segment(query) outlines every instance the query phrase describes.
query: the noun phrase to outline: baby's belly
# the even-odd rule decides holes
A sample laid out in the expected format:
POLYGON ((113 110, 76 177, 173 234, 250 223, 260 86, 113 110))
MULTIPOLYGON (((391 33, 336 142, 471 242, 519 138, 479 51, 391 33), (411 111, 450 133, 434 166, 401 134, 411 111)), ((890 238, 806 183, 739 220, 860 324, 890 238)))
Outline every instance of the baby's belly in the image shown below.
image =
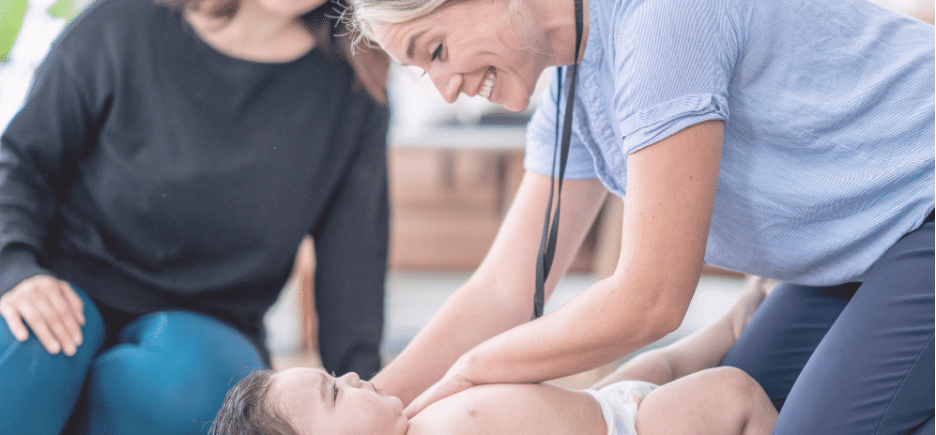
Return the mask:
POLYGON ((411 420, 411 429, 408 435, 419 435, 432 433, 438 435, 463 435, 474 434, 497 435, 606 435, 606 430, 600 407, 595 399, 585 392, 565 389, 546 384, 499 384, 475 387, 440 401, 430 406, 411 420))

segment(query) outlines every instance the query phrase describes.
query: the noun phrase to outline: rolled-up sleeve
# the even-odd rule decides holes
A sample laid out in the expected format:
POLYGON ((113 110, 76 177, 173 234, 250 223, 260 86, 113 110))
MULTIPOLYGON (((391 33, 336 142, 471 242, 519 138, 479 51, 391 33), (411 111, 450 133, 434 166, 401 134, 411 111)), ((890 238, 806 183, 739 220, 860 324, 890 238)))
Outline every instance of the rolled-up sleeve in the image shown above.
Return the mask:
MULTIPOLYGON (((527 128, 526 141, 526 152, 524 160, 524 166, 526 170, 550 176, 555 161, 558 176, 558 157, 553 158, 556 153, 556 115, 557 101, 556 94, 558 75, 553 71, 551 77, 548 90, 541 95, 537 108, 527 128)), ((573 179, 597 178, 593 157, 584 144, 573 134, 570 143, 570 149, 564 178, 573 179)), ((567 85, 565 80, 563 86, 563 102, 565 101, 567 85)), ((563 119, 565 110, 561 107, 558 119, 563 119)), ((569 70, 565 67, 563 77, 568 77, 569 70)))
POLYGON ((738 48, 738 38, 726 2, 719 0, 678 0, 674 2, 642 1, 620 6, 618 24, 612 32, 611 62, 616 77, 613 104, 623 140, 623 152, 629 154, 661 140, 691 125, 714 119, 728 120, 728 97, 729 83, 738 48))

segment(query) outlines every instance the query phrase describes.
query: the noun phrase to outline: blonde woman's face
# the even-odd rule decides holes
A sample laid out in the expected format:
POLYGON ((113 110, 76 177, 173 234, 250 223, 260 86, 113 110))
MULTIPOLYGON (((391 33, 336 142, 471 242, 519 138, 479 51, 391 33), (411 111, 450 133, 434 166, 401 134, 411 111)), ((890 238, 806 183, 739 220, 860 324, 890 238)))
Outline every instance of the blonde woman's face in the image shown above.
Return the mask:
POLYGON ((521 111, 528 106, 539 76, 549 64, 546 57, 537 51, 537 39, 529 36, 535 35, 520 16, 508 10, 509 0, 466 0, 442 8, 424 17, 401 24, 374 23, 372 27, 376 42, 401 64, 417 66, 425 70, 444 99, 451 103, 461 94, 472 96, 479 95, 510 110, 521 111))
POLYGON ((402 414, 403 404, 397 397, 385 395, 371 383, 363 381, 353 372, 335 379, 322 370, 309 368, 292 368, 273 374, 269 395, 272 405, 299 434, 306 435, 326 434, 343 435, 371 434, 376 435, 404 435, 409 423, 402 414))

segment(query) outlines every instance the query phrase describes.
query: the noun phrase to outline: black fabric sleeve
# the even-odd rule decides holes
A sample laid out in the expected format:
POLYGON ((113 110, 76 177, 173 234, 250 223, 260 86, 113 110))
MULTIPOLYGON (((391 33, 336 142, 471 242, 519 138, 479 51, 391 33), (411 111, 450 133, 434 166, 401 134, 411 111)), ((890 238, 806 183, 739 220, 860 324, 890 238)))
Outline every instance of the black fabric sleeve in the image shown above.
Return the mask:
POLYGON ((384 297, 389 235, 389 214, 386 141, 388 118, 387 107, 372 103, 358 125, 358 150, 330 201, 326 212, 312 233, 316 255, 315 283, 316 305, 319 321, 319 344, 325 369, 338 374, 355 371, 366 379, 380 369, 379 349, 384 320, 384 297))
POLYGON ((76 76, 78 72, 72 67, 80 56, 81 50, 74 46, 72 51, 56 44, 37 71, 28 97, 20 112, 13 118, 0 139, 0 296, 25 279, 38 274, 51 274, 40 265, 43 249, 58 202, 76 166, 89 135, 89 128, 96 116, 88 103, 88 86, 82 86, 76 76))

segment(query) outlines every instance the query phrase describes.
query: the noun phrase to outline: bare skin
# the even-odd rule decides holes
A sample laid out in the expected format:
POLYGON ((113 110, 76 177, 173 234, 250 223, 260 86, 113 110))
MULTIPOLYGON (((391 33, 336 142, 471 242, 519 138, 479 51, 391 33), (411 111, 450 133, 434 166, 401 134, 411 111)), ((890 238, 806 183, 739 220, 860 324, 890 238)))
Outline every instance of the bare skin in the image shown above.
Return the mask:
MULTIPOLYGON (((670 434, 729 434, 754 435, 771 433, 778 414, 763 389, 749 376, 740 370, 729 367, 712 368, 721 361, 766 295, 760 281, 752 281, 728 313, 710 326, 668 346, 642 354, 591 387, 597 389, 623 380, 641 380, 661 385, 640 402, 635 426, 641 435, 670 434)), ((590 395, 545 384, 511 384, 474 387, 434 403, 410 420, 409 435, 436 434, 452 435, 485 434, 548 434, 563 435, 608 433, 597 403, 590 395)))
MULTIPOLYGON (((389 25, 375 22, 373 28, 378 44, 401 64, 417 66, 425 70, 444 99, 453 103, 461 93, 470 96, 479 95, 510 110, 521 111, 528 106, 537 80, 544 69, 550 66, 571 64, 574 59, 575 33, 566 31, 575 24, 572 15, 572 2, 542 1, 536 2, 536 7, 526 8, 522 1, 520 13, 510 13, 510 0, 454 2, 425 17, 401 24, 389 25), (488 77, 493 83, 489 93, 481 92, 488 77)), ((588 34, 587 7, 585 11, 583 48, 588 34)))
MULTIPOLYGON (((604 435, 608 433, 607 424, 597 401, 589 394, 545 384, 501 384, 474 387, 434 403, 410 420, 406 435, 604 435)), ((654 390, 640 402, 636 422, 637 432, 642 435, 690 434, 725 435, 766 435, 772 432, 777 416, 777 412, 763 390, 750 376, 735 368, 721 367, 704 370, 673 381, 654 390)))
POLYGON ((765 435, 772 433, 777 417, 777 412, 766 394, 754 379, 738 369, 729 367, 719 367, 692 374, 675 380, 650 393, 641 402, 636 421, 637 432, 642 435, 684 434, 689 435, 720 434, 765 435))
MULTIPOLYGON (((535 259, 542 227, 526 223, 542 220, 549 188, 549 177, 534 173, 526 173, 490 250, 479 268, 457 292, 447 300, 426 326, 403 351, 372 380, 382 388, 407 403, 441 377, 465 350, 499 333, 529 321, 532 302, 535 259), (456 329, 459 334, 448 334, 456 329)), ((562 191, 563 217, 560 221, 559 240, 552 273, 546 283, 546 296, 551 295, 564 271, 572 261, 575 248, 581 244, 587 234, 588 224, 594 220, 608 192, 597 179, 584 180, 568 180, 562 191)))
POLYGON ((28 340, 30 328, 48 352, 53 355, 62 352, 68 356, 74 355, 82 341, 80 326, 85 324, 83 303, 69 284, 48 275, 37 275, 24 280, 0 298, 0 312, 15 338, 22 342, 28 340))
POLYGON ((705 328, 668 346, 640 354, 591 387, 598 389, 617 381, 629 379, 638 379, 660 385, 718 365, 749 322, 757 308, 767 296, 763 278, 749 277, 745 291, 725 315, 705 328))
MULTIPOLYGON (((539 382, 589 370, 625 356, 671 332, 682 322, 700 275, 714 203, 721 153, 723 122, 711 121, 691 126, 627 156, 627 196, 622 223, 622 243, 617 268, 613 276, 596 283, 561 308, 533 322, 528 322, 537 247, 550 183, 549 177, 528 173, 493 246, 473 277, 451 297, 405 352, 373 379, 378 385, 410 404, 404 412, 411 417, 433 402, 473 386, 486 384, 539 382)), ((442 7, 423 17, 401 23, 372 23, 374 41, 400 62, 425 69, 442 96, 451 101, 460 94, 481 95, 513 111, 527 107, 534 80, 549 66, 570 64, 575 61, 573 3, 565 0, 546 0, 516 3, 517 11, 510 12, 510 0, 466 0, 442 7)), ((560 229, 556 257, 550 277, 562 277, 581 242, 582 231, 590 226, 606 192, 598 180, 566 180, 562 196, 564 229, 560 229)), ((547 295, 554 287, 556 280, 547 281, 547 295)))
POLYGON ((501 384, 479 386, 442 400, 438 401, 410 420, 408 435, 469 435, 473 434, 506 435, 603 435, 607 433, 606 424, 599 405, 590 395, 584 392, 570 390, 547 384, 501 384))
MULTIPOLYGON (((723 124, 716 120, 691 126, 656 144, 628 156, 628 197, 624 210, 621 252, 615 274, 592 285, 564 306, 536 321, 526 322, 529 312, 528 302, 540 233, 534 230, 542 221, 541 205, 547 195, 549 180, 528 174, 538 188, 518 193, 514 201, 520 208, 538 210, 515 220, 505 220, 500 232, 510 234, 514 244, 493 245, 487 256, 515 259, 507 262, 484 262, 473 278, 452 297, 412 345, 424 348, 388 366, 374 380, 386 390, 405 394, 404 403, 422 386, 435 381, 440 366, 446 373, 405 409, 410 417, 432 402, 471 387, 484 384, 537 382, 575 374, 607 364, 659 339, 676 329, 685 315, 699 279, 712 212, 720 155, 723 124), (457 337, 456 331, 484 331, 486 336, 457 337), (497 292, 501 305, 477 305, 497 292), (526 281, 515 283, 513 276, 526 281), (489 288, 478 283, 494 283, 489 288), (442 348, 451 351, 427 351, 442 348)), ((563 195, 563 218, 599 207, 596 196, 576 197, 572 191, 587 191, 590 180, 567 180, 563 195)), ((576 229, 564 234, 560 231, 557 258, 570 258, 579 245, 576 229)), ((556 262, 552 273, 561 276, 569 264, 556 262)))
POLYGON ((192 26, 201 39, 218 50, 233 57, 259 62, 275 63, 292 61, 302 56, 315 46, 315 39, 305 26, 296 19, 300 16, 318 7, 328 0, 302 0, 298 1, 280 0, 241 0, 236 14, 232 18, 214 16, 212 11, 222 0, 207 0, 197 9, 188 8, 184 10, 184 17, 192 26))
MULTIPOLYGON (((387 395, 372 383, 360 381, 354 373, 335 379, 317 369, 291 369, 275 375, 271 388, 272 405, 301 435, 370 433, 376 435, 601 435, 608 434, 608 426, 598 402, 588 393, 545 384, 499 384, 476 386, 434 402, 407 422, 402 415, 402 402, 387 395)), ((727 314, 710 326, 671 345, 644 353, 625 364, 609 377, 595 385, 594 389, 629 378, 662 384, 640 401, 635 426, 641 435, 686 434, 762 435, 771 433, 778 414, 763 389, 749 376, 739 369, 728 367, 711 368, 721 360, 764 297, 763 289, 753 285, 738 300, 727 314)))

